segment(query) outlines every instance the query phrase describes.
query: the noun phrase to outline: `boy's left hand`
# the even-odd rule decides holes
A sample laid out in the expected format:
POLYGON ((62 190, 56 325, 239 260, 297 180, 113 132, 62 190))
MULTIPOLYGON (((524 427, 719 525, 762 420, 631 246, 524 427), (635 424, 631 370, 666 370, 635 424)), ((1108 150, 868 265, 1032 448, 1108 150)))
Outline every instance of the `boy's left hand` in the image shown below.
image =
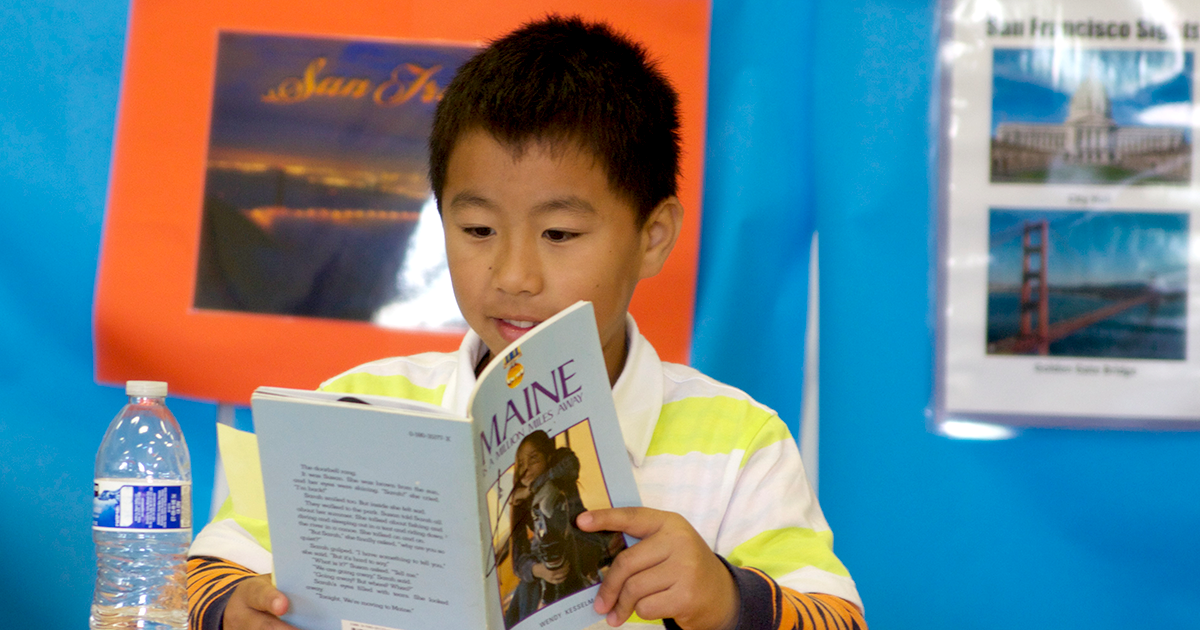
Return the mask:
POLYGON ((576 525, 584 531, 618 531, 640 539, 638 543, 619 553, 604 579, 595 599, 594 610, 607 616, 607 623, 614 627, 624 623, 634 611, 643 619, 673 618, 684 630, 732 630, 737 624, 740 605, 737 588, 729 571, 690 524, 679 514, 646 508, 637 507, 604 509, 585 512, 577 518, 576 525))

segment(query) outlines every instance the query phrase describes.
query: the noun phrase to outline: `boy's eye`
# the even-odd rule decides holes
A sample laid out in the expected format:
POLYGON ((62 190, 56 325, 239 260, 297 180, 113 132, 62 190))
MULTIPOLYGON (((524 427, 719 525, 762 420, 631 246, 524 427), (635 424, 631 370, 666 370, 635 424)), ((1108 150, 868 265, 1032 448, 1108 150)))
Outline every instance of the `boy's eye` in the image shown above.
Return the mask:
POLYGON ((551 242, 558 243, 567 241, 578 236, 578 233, 555 229, 550 229, 543 232, 544 237, 551 242))
POLYGON ((472 226, 463 228, 463 231, 469 236, 476 238, 485 238, 494 234, 494 230, 492 228, 484 226, 472 226))

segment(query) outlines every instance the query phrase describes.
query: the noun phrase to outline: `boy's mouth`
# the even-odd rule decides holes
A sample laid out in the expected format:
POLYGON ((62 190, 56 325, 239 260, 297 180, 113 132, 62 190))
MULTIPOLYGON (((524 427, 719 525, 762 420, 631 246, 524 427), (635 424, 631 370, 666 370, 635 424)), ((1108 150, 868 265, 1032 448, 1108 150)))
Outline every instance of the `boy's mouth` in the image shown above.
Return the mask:
POLYGON ((501 318, 495 318, 496 326, 498 331, 502 337, 507 343, 511 343, 526 333, 540 322, 535 321, 501 318))

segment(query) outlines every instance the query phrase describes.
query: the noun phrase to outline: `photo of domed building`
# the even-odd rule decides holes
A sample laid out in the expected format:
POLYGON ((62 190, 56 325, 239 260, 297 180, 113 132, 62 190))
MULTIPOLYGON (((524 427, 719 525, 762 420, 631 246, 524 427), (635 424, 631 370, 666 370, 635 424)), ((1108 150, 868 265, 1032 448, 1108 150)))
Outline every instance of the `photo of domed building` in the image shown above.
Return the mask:
POLYGON ((1090 58, 1076 58, 1077 63, 1046 63, 1035 55, 1056 52, 997 50, 990 162, 991 182, 1113 184, 1187 184, 1191 178, 1191 54, 1132 51, 1091 51, 1090 58), (1057 73, 1056 81, 1039 81, 1046 70, 1057 73), (1080 79, 1071 86, 1072 64, 1080 79), (1143 56, 1155 56, 1158 63, 1148 64, 1143 56), (1112 92, 1121 93, 1115 108, 1112 92))

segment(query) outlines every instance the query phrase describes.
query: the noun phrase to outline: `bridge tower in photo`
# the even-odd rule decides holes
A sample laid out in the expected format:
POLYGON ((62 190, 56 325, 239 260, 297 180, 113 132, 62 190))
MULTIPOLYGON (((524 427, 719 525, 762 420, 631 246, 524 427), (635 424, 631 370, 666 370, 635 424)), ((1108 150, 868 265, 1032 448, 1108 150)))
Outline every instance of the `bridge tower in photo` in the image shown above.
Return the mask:
POLYGON ((1049 319, 1049 287, 1047 279, 1048 229, 1048 220, 1043 219, 1039 221, 1030 221, 1025 224, 1022 239, 1022 279, 1020 299, 1020 328, 1018 344, 1031 349, 1036 348, 1039 355, 1048 355, 1050 342, 1049 319))

